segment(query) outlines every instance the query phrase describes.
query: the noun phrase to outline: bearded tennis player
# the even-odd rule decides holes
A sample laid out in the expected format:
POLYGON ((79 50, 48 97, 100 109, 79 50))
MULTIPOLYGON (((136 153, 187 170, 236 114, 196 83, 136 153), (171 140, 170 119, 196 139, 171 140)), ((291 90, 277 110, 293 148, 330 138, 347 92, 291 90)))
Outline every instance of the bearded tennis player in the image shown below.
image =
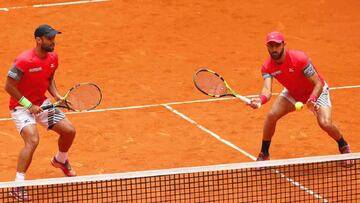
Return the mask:
POLYGON ((277 121, 289 113, 295 111, 295 102, 300 102, 305 103, 309 110, 313 111, 318 124, 332 139, 336 141, 339 150, 341 154, 350 153, 350 147, 341 132, 332 121, 332 107, 328 85, 307 55, 301 51, 285 49, 286 44, 284 36, 282 33, 275 31, 267 34, 266 41, 266 46, 270 57, 266 60, 261 69, 263 81, 263 86, 260 95, 256 98, 252 99, 252 101, 249 105, 254 109, 258 108, 258 104, 264 105, 270 100, 272 93, 272 82, 274 78, 282 84, 284 88, 275 101, 266 117, 263 129, 263 136, 261 150, 256 161, 270 160, 269 150, 271 142, 275 132, 277 121))

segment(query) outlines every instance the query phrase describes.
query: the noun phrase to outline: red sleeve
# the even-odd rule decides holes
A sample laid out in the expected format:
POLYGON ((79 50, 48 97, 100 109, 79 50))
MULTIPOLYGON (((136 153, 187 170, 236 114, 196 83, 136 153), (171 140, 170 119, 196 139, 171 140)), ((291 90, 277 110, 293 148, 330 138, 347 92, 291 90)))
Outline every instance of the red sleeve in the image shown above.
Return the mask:
POLYGON ((267 73, 266 66, 265 68, 264 63, 261 68, 261 73, 267 73))
POLYGON ((28 60, 27 60, 23 58, 17 58, 16 60, 15 58, 14 66, 20 70, 21 71, 25 73, 26 72, 28 72, 29 68, 30 68, 28 60))
POLYGON ((268 60, 262 65, 261 70, 262 78, 265 79, 273 76, 271 76, 271 71, 270 60, 268 60))
POLYGON ((271 60, 269 59, 265 61, 261 68, 261 72, 264 73, 270 73, 270 66, 271 60))
POLYGON ((310 62, 310 60, 308 56, 303 52, 296 52, 295 57, 294 66, 295 64, 296 68, 301 69, 299 70, 304 70, 310 62))

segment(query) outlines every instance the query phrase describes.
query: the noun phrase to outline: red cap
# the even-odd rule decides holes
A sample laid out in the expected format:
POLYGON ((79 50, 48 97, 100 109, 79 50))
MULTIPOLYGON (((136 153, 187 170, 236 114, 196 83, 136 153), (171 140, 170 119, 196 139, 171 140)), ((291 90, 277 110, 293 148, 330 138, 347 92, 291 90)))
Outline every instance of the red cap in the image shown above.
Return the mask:
POLYGON ((283 34, 277 31, 275 31, 268 33, 268 34, 266 38, 266 43, 272 42, 281 43, 284 41, 284 38, 283 34))

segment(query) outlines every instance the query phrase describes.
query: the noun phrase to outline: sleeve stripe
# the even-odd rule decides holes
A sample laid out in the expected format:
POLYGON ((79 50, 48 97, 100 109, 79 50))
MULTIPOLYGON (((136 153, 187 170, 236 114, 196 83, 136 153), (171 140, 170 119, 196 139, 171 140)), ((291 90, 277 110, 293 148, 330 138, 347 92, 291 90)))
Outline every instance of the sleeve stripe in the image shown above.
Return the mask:
POLYGON ((15 80, 20 80, 22 77, 24 73, 18 68, 14 65, 13 65, 8 72, 8 77, 9 77, 15 80))
POLYGON ((308 78, 315 74, 315 70, 312 64, 310 62, 303 70, 303 72, 304 76, 308 78))
POLYGON ((262 73, 262 75, 263 79, 270 78, 274 77, 270 74, 268 73, 262 73))

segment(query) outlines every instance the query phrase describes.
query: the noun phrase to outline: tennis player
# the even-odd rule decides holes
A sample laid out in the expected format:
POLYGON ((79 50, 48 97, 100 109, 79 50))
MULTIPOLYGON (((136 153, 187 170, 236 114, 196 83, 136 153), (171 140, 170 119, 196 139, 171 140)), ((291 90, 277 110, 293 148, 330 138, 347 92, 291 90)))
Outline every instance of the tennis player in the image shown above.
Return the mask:
POLYGON ((268 52, 270 56, 263 65, 261 70, 263 79, 263 87, 259 97, 253 99, 249 105, 254 109, 258 108, 257 103, 265 104, 270 100, 272 92, 272 82, 274 77, 285 87, 276 99, 271 109, 266 118, 263 130, 263 137, 261 151, 257 157, 257 161, 270 160, 269 149, 273 135, 274 135, 277 121, 288 113, 295 111, 294 103, 299 101, 305 104, 314 114, 320 127, 331 137, 337 142, 340 153, 350 153, 350 147, 337 127, 333 124, 331 114, 331 104, 329 90, 328 86, 308 57, 304 52, 293 50, 285 50, 286 44, 282 33, 275 31, 269 33, 266 38, 266 44, 268 52))
MULTIPOLYGON (((42 126, 59 134, 58 145, 58 151, 55 156, 51 159, 51 164, 55 167, 61 169, 66 176, 75 176, 76 172, 72 169, 68 160, 68 152, 74 139, 76 130, 61 110, 54 108, 43 111, 40 107, 50 104, 50 100, 45 96, 46 90, 57 100, 62 99, 56 88, 54 77, 55 72, 58 66, 58 56, 54 51, 56 35, 62 33, 47 25, 40 25, 34 32, 36 47, 26 51, 17 56, 13 64, 8 73, 5 88, 6 92, 10 95, 10 101, 9 108, 16 127, 21 136, 24 141, 24 146, 21 150, 18 159, 15 181, 21 181, 25 180, 25 174, 32 160, 33 154, 39 142, 39 134, 35 124, 38 123, 42 126)), ((20 200, 29 200, 30 198, 23 188, 14 188, 11 195, 20 200)))

